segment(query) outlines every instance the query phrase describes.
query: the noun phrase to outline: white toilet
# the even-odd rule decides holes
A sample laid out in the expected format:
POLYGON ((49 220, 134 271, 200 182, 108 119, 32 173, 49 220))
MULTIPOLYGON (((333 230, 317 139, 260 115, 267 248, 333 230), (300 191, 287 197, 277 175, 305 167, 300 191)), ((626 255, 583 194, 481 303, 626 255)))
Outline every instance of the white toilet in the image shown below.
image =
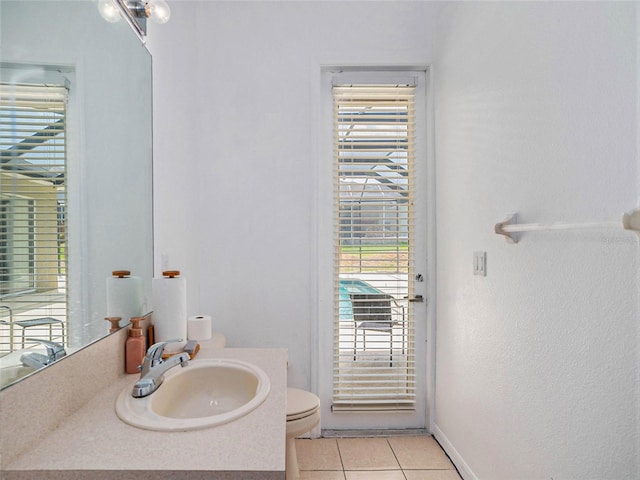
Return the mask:
POLYGON ((294 388, 287 388, 287 395, 286 418, 286 480, 296 480, 300 477, 295 446, 295 438, 310 431, 319 423, 320 417, 320 401, 318 397, 312 393, 302 390, 294 388))

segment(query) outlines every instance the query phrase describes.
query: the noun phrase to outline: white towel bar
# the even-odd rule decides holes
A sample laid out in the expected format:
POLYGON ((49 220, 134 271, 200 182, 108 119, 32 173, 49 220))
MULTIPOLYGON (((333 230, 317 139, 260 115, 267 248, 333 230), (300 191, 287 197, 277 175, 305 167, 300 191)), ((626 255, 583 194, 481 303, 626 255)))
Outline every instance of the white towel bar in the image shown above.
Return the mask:
POLYGON ((559 230, 579 229, 588 228, 609 228, 613 227, 617 228, 621 226, 625 229, 640 234, 640 208, 637 208, 627 213, 623 213, 622 221, 596 221, 580 223, 566 223, 560 222, 548 224, 535 223, 527 224, 517 224, 517 214, 511 214, 502 222, 497 223, 494 228, 496 234, 504 235, 508 243, 517 243, 518 239, 513 233, 532 231, 559 230))

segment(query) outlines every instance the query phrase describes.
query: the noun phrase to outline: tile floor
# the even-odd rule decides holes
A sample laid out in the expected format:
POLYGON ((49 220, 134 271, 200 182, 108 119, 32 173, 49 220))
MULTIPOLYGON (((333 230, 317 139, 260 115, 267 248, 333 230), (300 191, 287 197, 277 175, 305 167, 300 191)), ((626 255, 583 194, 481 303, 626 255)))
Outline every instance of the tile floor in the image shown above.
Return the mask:
POLYGON ((301 480, 461 480, 453 465, 436 441, 430 436, 400 437, 343 438, 296 439, 296 448, 301 475, 301 480))

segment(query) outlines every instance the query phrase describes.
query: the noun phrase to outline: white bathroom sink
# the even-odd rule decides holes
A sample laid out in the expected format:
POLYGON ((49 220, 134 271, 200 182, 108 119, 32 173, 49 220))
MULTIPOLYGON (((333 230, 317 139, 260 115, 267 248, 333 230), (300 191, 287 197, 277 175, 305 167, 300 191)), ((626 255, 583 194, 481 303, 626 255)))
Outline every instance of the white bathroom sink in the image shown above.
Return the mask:
POLYGON ((265 400, 270 390, 270 382, 266 373, 255 365, 234 359, 196 359, 184 368, 177 366, 166 372, 163 384, 153 393, 147 397, 135 398, 131 395, 133 383, 122 391, 116 400, 116 412, 120 419, 133 426, 149 430, 164 431, 186 431, 211 427, 233 421, 251 412, 265 400))

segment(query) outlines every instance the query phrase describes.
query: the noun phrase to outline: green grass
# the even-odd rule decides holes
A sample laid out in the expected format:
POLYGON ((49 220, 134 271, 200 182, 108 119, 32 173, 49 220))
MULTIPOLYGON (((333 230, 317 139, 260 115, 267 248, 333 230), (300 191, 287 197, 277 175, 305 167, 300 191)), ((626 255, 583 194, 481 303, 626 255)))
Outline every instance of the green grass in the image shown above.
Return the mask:
POLYGON ((408 269, 409 248, 407 243, 396 245, 381 245, 377 244, 357 246, 342 246, 340 250, 340 271, 343 273, 374 273, 378 272, 395 273, 406 273, 408 269))
POLYGON ((379 244, 363 245, 359 246, 355 245, 345 245, 340 247, 341 252, 346 253, 357 253, 361 252, 365 253, 370 252, 394 252, 399 251, 404 252, 408 252, 409 248, 408 242, 403 244, 393 245, 385 245, 379 244))

